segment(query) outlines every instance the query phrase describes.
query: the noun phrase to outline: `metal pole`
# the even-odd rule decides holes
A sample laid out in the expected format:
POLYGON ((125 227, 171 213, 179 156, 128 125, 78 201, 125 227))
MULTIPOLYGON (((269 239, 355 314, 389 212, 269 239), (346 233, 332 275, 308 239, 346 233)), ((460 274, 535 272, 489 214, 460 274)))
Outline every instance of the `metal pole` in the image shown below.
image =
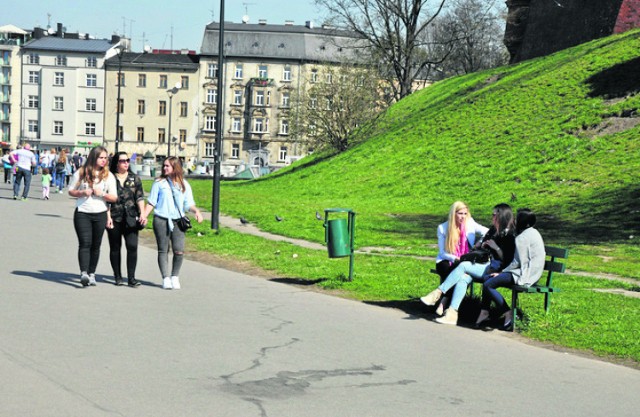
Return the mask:
POLYGON ((222 119, 223 115, 223 90, 224 64, 223 54, 224 52, 224 12, 225 0, 220 0, 219 31, 218 60, 217 100, 216 115, 216 130, 215 143, 214 166, 214 174, 212 192, 212 203, 211 228, 217 231, 219 230, 220 188, 220 169, 222 154, 222 135, 223 123, 222 119))
POLYGON ((167 148, 167 158, 170 157, 171 137, 171 128, 172 108, 172 98, 173 96, 170 92, 169 97, 169 114, 168 127, 167 148))
POLYGON ((118 84, 117 94, 116 111, 116 117, 115 140, 115 153, 118 153, 119 149, 119 137, 120 115, 120 106, 119 106, 121 98, 121 80, 122 60, 122 56, 123 52, 121 49, 118 54, 118 62, 119 60, 117 80, 118 84))

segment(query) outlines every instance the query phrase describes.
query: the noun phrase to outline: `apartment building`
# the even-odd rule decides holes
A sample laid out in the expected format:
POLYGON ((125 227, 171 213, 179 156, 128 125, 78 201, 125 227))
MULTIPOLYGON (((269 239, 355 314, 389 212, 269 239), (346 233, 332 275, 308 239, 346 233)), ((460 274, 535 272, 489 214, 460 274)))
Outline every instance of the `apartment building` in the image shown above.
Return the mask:
POLYGON ((105 142, 109 151, 115 151, 116 130, 117 128, 118 150, 143 156, 148 152, 160 161, 169 154, 187 160, 197 155, 199 135, 198 115, 200 114, 199 57, 194 54, 185 54, 163 51, 167 53, 149 53, 121 52, 111 57, 105 62, 106 86, 104 122, 105 126, 105 142))
POLYGON ((88 36, 76 33, 66 33, 60 23, 57 31, 35 28, 34 38, 22 47, 21 56, 22 70, 21 89, 22 117, 21 141, 29 143, 36 149, 44 149, 59 147, 86 152, 90 147, 103 143, 104 133, 104 117, 105 73, 103 68, 105 59, 109 54, 115 54, 115 48, 120 42, 120 37, 114 36, 110 39, 92 39, 88 36))
MULTIPOLYGON (((292 135, 291 105, 294 92, 313 81, 321 67, 353 58, 353 50, 349 48, 355 40, 350 34, 325 27, 315 28, 311 21, 299 26, 287 21, 284 25, 273 25, 261 20, 258 24, 240 23, 224 23, 224 54, 223 91, 222 152, 221 171, 223 176, 232 176, 245 171, 250 171, 254 177, 286 165, 312 151, 305 138, 292 135)), ((217 102, 218 57, 219 22, 213 22, 206 26, 201 47, 200 62, 200 85, 202 89, 202 112, 200 118, 200 159, 213 161, 215 149, 215 134, 217 102)))
POLYGON ((30 33, 12 25, 0 26, 0 143, 3 149, 15 148, 19 143, 21 131, 20 118, 21 105, 20 98, 20 86, 21 82, 20 61, 20 48, 30 37, 30 33))

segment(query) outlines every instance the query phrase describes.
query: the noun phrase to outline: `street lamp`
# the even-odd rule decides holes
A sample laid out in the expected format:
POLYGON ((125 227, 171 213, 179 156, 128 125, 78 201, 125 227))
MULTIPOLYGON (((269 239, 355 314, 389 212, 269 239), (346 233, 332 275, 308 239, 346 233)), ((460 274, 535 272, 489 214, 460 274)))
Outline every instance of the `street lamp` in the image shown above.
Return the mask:
POLYGON ((220 189, 220 178, 222 151, 222 139, 223 113, 222 109, 224 96, 223 91, 224 63, 224 18, 225 0, 220 0, 219 27, 218 60, 217 104, 216 115, 216 132, 215 143, 214 166, 214 171, 212 191, 212 201, 211 228, 217 231, 219 230, 220 189))
POLYGON ((120 105, 121 95, 122 73, 122 59, 124 52, 125 48, 123 45, 119 45, 115 48, 117 49, 118 61, 117 90, 116 113, 115 141, 115 152, 117 155, 119 148, 119 141, 120 137, 119 133, 120 119, 120 105))
POLYGON ((172 99, 175 94, 181 89, 181 83, 177 82, 174 87, 168 90, 167 91, 169 98, 169 114, 168 127, 167 150, 167 158, 170 157, 171 151, 170 153, 171 145, 171 135, 172 103, 172 99))

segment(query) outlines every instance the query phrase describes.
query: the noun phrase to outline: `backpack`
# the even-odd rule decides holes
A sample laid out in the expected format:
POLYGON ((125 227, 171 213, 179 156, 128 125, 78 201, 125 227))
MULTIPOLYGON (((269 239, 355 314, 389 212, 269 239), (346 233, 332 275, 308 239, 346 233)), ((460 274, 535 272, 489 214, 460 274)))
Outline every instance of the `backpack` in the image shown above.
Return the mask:
POLYGON ((56 173, 60 173, 65 171, 65 163, 61 162, 57 162, 55 166, 56 173))

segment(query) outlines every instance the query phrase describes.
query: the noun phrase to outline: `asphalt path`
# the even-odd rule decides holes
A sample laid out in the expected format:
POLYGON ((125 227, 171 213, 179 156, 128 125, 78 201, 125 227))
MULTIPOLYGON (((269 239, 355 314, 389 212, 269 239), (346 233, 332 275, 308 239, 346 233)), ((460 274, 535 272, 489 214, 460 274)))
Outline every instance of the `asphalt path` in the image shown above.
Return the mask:
POLYGON ((65 194, 55 194, 50 201, 40 200, 39 176, 35 178, 29 201, 13 201, 9 185, 0 183, 0 376, 0 416, 77 417, 120 416, 312 417, 373 416, 637 416, 640 409, 640 370, 525 344, 499 331, 487 332, 442 325, 398 311, 335 297, 186 260, 181 273, 182 289, 177 291, 162 290, 154 249, 140 246, 137 276, 144 283, 140 288, 114 287, 109 264, 107 239, 103 240, 97 287, 81 288, 77 263, 77 242, 72 223, 73 201, 65 194))

